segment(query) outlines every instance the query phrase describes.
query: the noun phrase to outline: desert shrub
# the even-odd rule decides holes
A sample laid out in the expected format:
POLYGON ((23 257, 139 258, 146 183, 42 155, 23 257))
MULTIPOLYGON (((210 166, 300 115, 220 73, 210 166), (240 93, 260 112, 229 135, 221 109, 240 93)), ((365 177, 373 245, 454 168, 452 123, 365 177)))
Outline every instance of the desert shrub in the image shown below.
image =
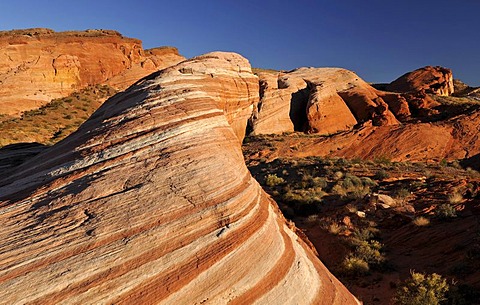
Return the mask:
POLYGON ((328 185, 327 180, 325 178, 321 177, 316 177, 311 180, 312 187, 319 187, 323 189, 326 189, 328 185))
POLYGON ((402 284, 398 286, 394 300, 395 304, 402 305, 437 305, 446 300, 445 295, 449 288, 446 280, 439 275, 435 273, 428 275, 420 273, 411 272, 411 277, 406 280, 402 284))
POLYGON ((265 184, 270 187, 274 187, 278 185, 282 184, 286 181, 283 178, 279 177, 275 174, 268 174, 265 179, 265 184))
POLYGON ((340 158, 336 160, 336 165, 339 166, 346 166, 350 165, 350 163, 347 159, 341 158, 340 158))
POLYGON ((319 220, 319 215, 317 214, 311 214, 313 215, 309 215, 306 220, 307 222, 308 223, 312 225, 317 223, 319 220))
POLYGON ((328 230, 331 234, 336 235, 338 235, 343 229, 343 227, 337 223, 336 222, 332 222, 329 226, 328 224, 328 230))
POLYGON ((389 178, 389 174, 383 169, 381 169, 377 171, 374 176, 374 179, 379 180, 383 180, 387 178, 389 178))
POLYGON ((288 190, 283 196, 283 200, 287 202, 297 203, 302 204, 307 204, 318 203, 322 201, 322 197, 327 194, 320 189, 322 188, 310 188, 308 189, 300 189, 288 190))
POLYGON ((359 258, 366 262, 370 265, 380 266, 381 264, 385 262, 385 256, 380 252, 383 247, 381 243, 375 240, 371 240, 369 241, 365 241, 360 243, 356 248, 354 253, 355 257, 359 258))
POLYGON ((339 180, 343 178, 344 175, 343 172, 339 171, 336 171, 333 175, 333 179, 335 180, 339 180))
POLYGON ((410 196, 410 191, 408 189, 404 188, 399 188, 401 189, 397 189, 394 194, 394 197, 403 201, 404 200, 409 196, 410 196))
POLYGON ((378 164, 391 165, 391 163, 392 163, 390 158, 386 156, 380 156, 376 158, 375 157, 374 162, 378 164))
POLYGON ((321 187, 319 188, 325 189, 326 188, 328 184, 326 179, 321 177, 313 177, 309 174, 303 174, 302 176, 302 180, 298 183, 297 187, 302 189, 309 188, 316 188, 321 187))
POLYGON ((366 195, 370 193, 370 188, 368 187, 358 186, 360 187, 356 187, 348 191, 347 196, 347 198, 352 200, 361 199, 365 197, 366 195))
POLYGON ((352 234, 351 236, 351 240, 354 245, 356 245, 364 241, 369 241, 375 238, 375 233, 376 235, 377 231, 375 228, 368 227, 370 228, 355 229, 352 234))
POLYGON ((456 211, 454 207, 451 204, 445 203, 436 207, 435 212, 435 214, 438 218, 443 219, 449 219, 457 217, 456 211))
POLYGON ((428 218, 420 216, 421 217, 417 217, 413 220, 413 224, 417 226, 428 226, 430 224, 430 220, 428 218))
POLYGON ((362 177, 361 180, 362 180, 362 184, 365 186, 371 187, 375 187, 379 185, 375 182, 375 181, 368 177, 362 177))
POLYGON ((341 184, 337 184, 332 187, 331 192, 336 195, 342 196, 342 197, 347 195, 347 191, 341 184))
POLYGON ((331 192, 336 195, 338 195, 344 198, 351 200, 364 198, 368 194, 370 193, 370 185, 377 185, 371 179, 365 180, 356 176, 347 173, 344 180, 338 182, 332 187, 331 192))
POLYGON ((356 187, 357 186, 362 186, 363 184, 361 178, 358 177, 354 175, 347 173, 345 176, 344 184, 345 183, 347 182, 348 184, 356 187))
POLYGON ((369 273, 369 268, 370 270, 368 263, 360 258, 354 256, 350 256, 345 258, 341 265, 340 273, 343 275, 348 276, 359 276, 364 275, 369 273))
POLYGON ((451 193, 448 197, 448 200, 450 204, 457 204, 463 201, 463 197, 461 193, 457 192, 453 192, 455 193, 451 193))

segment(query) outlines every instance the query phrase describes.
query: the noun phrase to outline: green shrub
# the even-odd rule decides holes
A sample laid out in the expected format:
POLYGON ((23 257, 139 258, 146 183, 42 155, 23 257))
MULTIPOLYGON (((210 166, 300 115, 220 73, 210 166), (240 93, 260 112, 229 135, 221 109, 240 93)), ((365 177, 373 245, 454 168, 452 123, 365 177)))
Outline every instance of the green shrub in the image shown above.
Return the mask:
POLYGON ((446 300, 445 295, 449 288, 449 287, 445 280, 439 275, 434 273, 430 275, 423 274, 421 273, 411 272, 411 277, 399 286, 398 286, 394 300, 395 304, 402 305, 437 305, 446 300))
POLYGON ((340 273, 347 276, 359 276, 364 275, 369 273, 369 266, 367 262, 360 258, 353 256, 348 256, 342 263, 340 273))
POLYGON ((323 189, 326 189, 328 185, 327 180, 325 178, 321 177, 316 177, 311 180, 312 187, 319 187, 323 189))
POLYGON ((385 256, 379 251, 384 247, 381 243, 375 240, 365 241, 359 244, 356 248, 354 253, 355 257, 357 257, 365 261, 370 265, 374 265, 378 266, 385 262, 385 256))
POLYGON ((302 204, 307 204, 318 203, 322 201, 322 197, 326 195, 327 194, 320 189, 322 188, 308 188, 310 189, 290 190, 286 191, 286 192, 283 196, 283 200, 287 202, 297 203, 302 204))
POLYGON ((370 178, 368 177, 362 177, 361 180, 362 180, 362 184, 365 186, 371 187, 375 187, 378 186, 377 182, 376 182, 370 178))
POLYGON ((278 185, 282 184, 286 181, 283 178, 279 177, 275 174, 268 174, 265 179, 265 184, 270 187, 274 187, 278 185))
POLYGON ((378 164, 391 165, 392 161, 390 160, 392 159, 387 156, 383 155, 382 156, 378 156, 378 157, 374 159, 374 162, 378 164))
POLYGON ((389 174, 383 169, 381 169, 377 171, 374 176, 374 179, 379 180, 383 180, 387 178, 389 178, 389 174))
POLYGON ((400 188, 395 191, 394 197, 403 201, 404 200, 408 197, 410 196, 410 191, 408 189, 404 188, 400 188))
POLYGON ((435 212, 435 214, 438 218, 443 219, 449 219, 457 217, 456 211, 454 207, 451 204, 445 203, 436 207, 435 212))

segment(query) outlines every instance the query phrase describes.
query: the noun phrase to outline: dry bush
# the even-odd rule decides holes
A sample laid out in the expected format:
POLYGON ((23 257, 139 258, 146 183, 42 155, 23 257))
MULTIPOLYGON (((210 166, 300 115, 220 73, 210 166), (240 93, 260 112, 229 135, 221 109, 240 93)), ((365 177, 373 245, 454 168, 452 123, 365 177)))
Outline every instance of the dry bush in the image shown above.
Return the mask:
POLYGON ((421 216, 419 217, 417 217, 412 221, 414 225, 422 227, 423 226, 428 226, 430 224, 430 220, 428 218, 421 216))

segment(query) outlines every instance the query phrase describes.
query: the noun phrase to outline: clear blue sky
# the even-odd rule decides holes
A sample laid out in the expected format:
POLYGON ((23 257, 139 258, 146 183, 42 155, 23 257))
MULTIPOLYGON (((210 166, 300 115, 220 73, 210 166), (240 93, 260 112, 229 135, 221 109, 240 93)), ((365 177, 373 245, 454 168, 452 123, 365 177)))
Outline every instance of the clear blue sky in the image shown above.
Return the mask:
POLYGON ((171 0, 167 1, 123 0, 110 1, 70 0, 1 0, 0 5, 0 30, 36 27, 47 27, 58 31, 100 28, 117 30, 124 35, 141 39, 145 48, 166 45, 176 46, 184 56, 189 57, 216 50, 235 51, 247 57, 254 67, 291 69, 302 66, 334 66, 347 68, 356 72, 368 82, 388 82, 407 72, 426 65, 441 65, 452 69, 455 77, 471 85, 480 86, 480 0, 447 1, 443 0, 402 0, 398 1, 356 0, 291 0, 171 0))

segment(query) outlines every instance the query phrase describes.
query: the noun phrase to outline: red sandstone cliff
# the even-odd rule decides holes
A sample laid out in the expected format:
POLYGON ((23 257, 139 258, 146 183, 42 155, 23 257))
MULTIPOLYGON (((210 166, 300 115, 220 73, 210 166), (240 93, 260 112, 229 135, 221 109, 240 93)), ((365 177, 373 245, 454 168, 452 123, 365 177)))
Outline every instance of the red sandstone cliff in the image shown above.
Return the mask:
POLYGON ((81 32, 57 32, 47 29, 29 29, 0 32, 0 113, 14 115, 24 111, 39 107, 53 99, 65 96, 88 85, 108 82, 120 89, 124 89, 140 78, 153 72, 184 60, 175 48, 165 48, 160 50, 144 51, 140 40, 124 37, 116 31, 106 30, 89 30, 81 32), (121 75, 122 81, 114 77, 121 75))

